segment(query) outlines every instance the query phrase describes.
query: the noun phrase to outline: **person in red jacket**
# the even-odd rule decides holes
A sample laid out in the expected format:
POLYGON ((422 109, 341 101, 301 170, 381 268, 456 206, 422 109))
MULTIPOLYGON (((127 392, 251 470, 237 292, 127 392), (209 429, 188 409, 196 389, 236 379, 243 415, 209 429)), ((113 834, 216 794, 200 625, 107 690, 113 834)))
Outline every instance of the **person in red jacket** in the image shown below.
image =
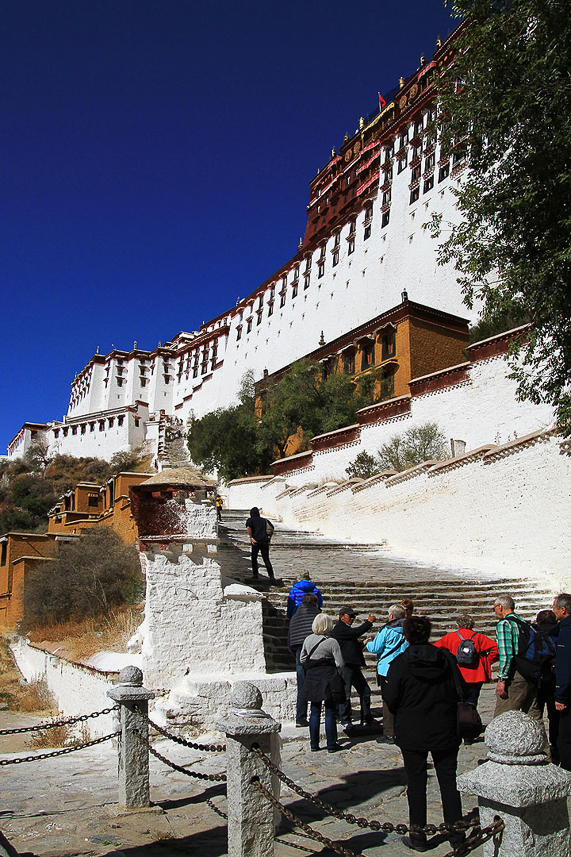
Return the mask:
POLYGON ((491 665, 499 659, 499 650, 495 641, 481 633, 474 631, 474 619, 469 615, 465 614, 458 617, 456 621, 458 630, 447 634, 439 640, 434 643, 435 646, 447 649, 456 656, 459 645, 465 640, 472 640, 477 656, 473 664, 458 664, 461 674, 468 686, 469 692, 466 700, 476 706, 477 706, 482 684, 491 680, 491 665))

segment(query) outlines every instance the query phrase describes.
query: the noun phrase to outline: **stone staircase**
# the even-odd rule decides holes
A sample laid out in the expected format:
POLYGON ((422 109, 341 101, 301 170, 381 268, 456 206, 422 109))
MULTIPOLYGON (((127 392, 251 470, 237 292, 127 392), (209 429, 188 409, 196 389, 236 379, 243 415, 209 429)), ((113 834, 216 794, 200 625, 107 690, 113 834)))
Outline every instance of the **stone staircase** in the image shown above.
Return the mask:
POLYGON ((185 428, 182 424, 171 422, 167 417, 166 419, 160 455, 162 469, 183 468, 188 466, 190 462, 190 457, 186 441, 186 433, 185 428))
MULTIPOLYGON (((370 612, 377 617, 373 632, 386 622, 388 607, 406 597, 415 600, 415 612, 429 617, 433 625, 432 639, 437 639, 455 627, 454 617, 467 612, 475 618, 476 629, 490 636, 495 636, 495 618, 492 607, 496 594, 510 592, 516 603, 516 611, 526 619, 533 619, 539 610, 550 607, 555 593, 538 581, 504 577, 474 575, 466 571, 445 569, 393 556, 390 552, 375 545, 348 545, 333 542, 303 531, 286 530, 278 525, 272 548, 272 562, 283 585, 270 587, 261 564, 259 581, 252 581, 247 536, 244 527, 248 512, 225 512, 219 530, 221 563, 225 573, 254 587, 268 596, 263 608, 266 663, 269 671, 291 670, 295 664, 286 647, 288 622, 286 615, 287 595, 292 584, 310 564, 318 569, 311 572, 311 578, 321 591, 324 599, 323 610, 336 619, 340 606, 350 604, 358 614, 356 623, 364 622, 370 612), (320 557, 328 559, 321 566, 320 557)), ((367 654, 371 687, 375 685, 374 670, 376 657, 367 654)))

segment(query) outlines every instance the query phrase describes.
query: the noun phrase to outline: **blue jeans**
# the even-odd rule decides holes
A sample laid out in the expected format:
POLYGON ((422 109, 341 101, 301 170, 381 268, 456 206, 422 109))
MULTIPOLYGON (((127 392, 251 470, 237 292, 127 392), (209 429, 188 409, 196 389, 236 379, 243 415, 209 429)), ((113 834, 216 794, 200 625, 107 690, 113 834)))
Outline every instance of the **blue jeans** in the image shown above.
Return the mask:
POLYGON ((307 701, 301 699, 301 692, 305 674, 302 666, 300 662, 301 647, 297 647, 295 652, 296 662, 297 692, 296 717, 296 723, 300 723, 307 720, 307 701))
MULTIPOLYGON (((333 701, 325 701, 325 728, 327 749, 333 749, 337 742, 336 705, 333 701)), ((310 745, 312 749, 319 749, 321 703, 311 703, 309 726, 310 740, 310 745)))

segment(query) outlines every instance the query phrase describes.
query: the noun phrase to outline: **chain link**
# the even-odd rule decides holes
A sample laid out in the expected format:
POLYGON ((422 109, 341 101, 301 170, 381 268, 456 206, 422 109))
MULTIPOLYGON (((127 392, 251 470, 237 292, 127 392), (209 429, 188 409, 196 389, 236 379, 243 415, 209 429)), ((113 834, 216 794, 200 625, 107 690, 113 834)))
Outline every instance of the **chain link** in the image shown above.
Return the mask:
POLYGON ((197 779, 219 782, 226 782, 226 774, 222 773, 216 774, 207 774, 199 772, 190 771, 172 762, 165 757, 153 748, 145 738, 135 729, 133 733, 139 742, 155 757, 170 767, 178 772, 197 779))
POLYGON ((497 818, 492 824, 485 828, 481 829, 475 829, 473 833, 461 844, 451 851, 447 853, 444 857, 464 857, 485 842, 502 832, 505 828, 505 823, 501 818, 497 818))
POLYGON ((288 809, 267 789, 263 785, 257 776, 253 776, 250 781, 268 800, 273 806, 281 812, 284 816, 308 835, 308 837, 317 841, 344 857, 359 857, 356 853, 334 842, 330 839, 324 836, 296 816, 288 809))
POLYGON ((152 721, 147 714, 143 712, 135 705, 136 711, 143 720, 160 734, 169 739, 183 746, 201 751, 221 752, 225 752, 226 748, 223 744, 202 744, 189 741, 172 734, 152 721))
POLYGON ((224 811, 217 807, 211 799, 207 799, 206 802, 209 807, 217 814, 221 817, 226 820, 228 819, 228 816, 224 811))
POLYGON ((26 762, 32 762, 69 754, 79 750, 99 744, 116 737, 120 736, 120 731, 77 745, 48 753, 12 759, 4 759, 0 760, 0 766, 14 764, 18 764, 26 762))
POLYGON ((69 718, 59 720, 44 724, 34 726, 11 729, 0 730, 0 736, 12 734, 18 734, 39 731, 86 721, 92 718, 96 718, 103 715, 120 710, 118 705, 103 710, 85 715, 69 718))

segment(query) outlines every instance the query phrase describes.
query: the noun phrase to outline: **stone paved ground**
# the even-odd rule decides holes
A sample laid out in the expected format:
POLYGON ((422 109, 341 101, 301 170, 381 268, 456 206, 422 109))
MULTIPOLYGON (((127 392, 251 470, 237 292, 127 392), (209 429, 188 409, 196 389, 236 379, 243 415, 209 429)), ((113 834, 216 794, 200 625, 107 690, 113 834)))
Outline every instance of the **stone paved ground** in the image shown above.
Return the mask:
MULTIPOLYGON (((117 811, 116 751, 108 744, 56 759, 5 766, 0 779, 0 829, 18 850, 48 857, 70 857, 74 855, 125 855, 129 857, 157 857, 172 854, 196 855, 207 852, 210 857, 226 854, 226 824, 205 802, 209 798, 223 810, 227 807, 224 784, 199 782, 172 771, 156 759, 151 759, 152 810, 143 813, 121 814, 117 811)), ((398 748, 378 743, 374 737, 364 735, 354 739, 340 738, 346 750, 334 755, 309 753, 307 737, 299 730, 285 729, 281 768, 297 783, 339 807, 380 821, 407 822, 407 808, 404 772, 398 748)), ((281 799, 303 820, 311 823, 327 837, 346 841, 349 847, 369 857, 404 857, 409 853, 398 836, 367 832, 323 815, 285 787, 281 799)), ((224 756, 200 753, 155 738, 154 745, 172 761, 210 774, 224 769, 224 756)), ((288 822, 279 830, 275 857, 292 857, 294 850, 286 841, 303 847, 303 854, 331 857, 330 851, 294 834, 288 822)), ((460 749, 460 771, 471 769, 486 754, 483 743, 460 749)), ((442 821, 436 780, 432 771, 429 780, 429 820, 438 823, 442 821)), ((0 711, 0 728, 12 728, 12 722, 23 723, 27 717, 0 711)), ((492 688, 485 689, 482 711, 487 722, 493 701, 492 688)), ((437 857, 450 851, 447 843, 435 841, 432 853, 437 857)), ((23 755, 21 751, 0 756, 4 760, 23 755)), ((469 797, 463 801, 466 812, 475 804, 469 797)))

